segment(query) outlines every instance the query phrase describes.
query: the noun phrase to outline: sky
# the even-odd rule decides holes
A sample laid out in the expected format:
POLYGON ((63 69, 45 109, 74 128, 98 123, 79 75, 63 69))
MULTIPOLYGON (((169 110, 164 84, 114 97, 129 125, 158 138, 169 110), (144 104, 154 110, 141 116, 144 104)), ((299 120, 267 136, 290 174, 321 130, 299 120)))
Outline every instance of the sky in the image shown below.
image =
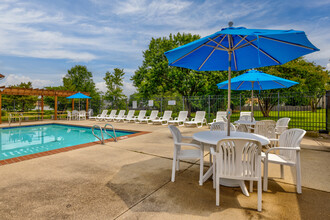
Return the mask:
POLYGON ((70 68, 76 65, 85 65, 93 74, 93 79, 100 91, 106 90, 103 78, 106 72, 118 68, 124 69, 125 74, 124 85, 124 94, 129 95, 136 91, 130 79, 136 69, 142 64, 143 58, 142 52, 147 49, 151 38, 163 37, 180 32, 198 34, 202 37, 209 35, 228 26, 228 21, 233 21, 235 26, 257 29, 292 29, 305 31, 309 39, 320 51, 304 57, 330 70, 330 0, 309 1, 303 0, 252 0, 198 0, 194 1, 180 0, 17 0, 0 0, 0 73, 6 76, 0 83, 7 86, 31 81, 35 88, 42 88, 46 86, 57 86, 62 84, 62 79, 70 68))

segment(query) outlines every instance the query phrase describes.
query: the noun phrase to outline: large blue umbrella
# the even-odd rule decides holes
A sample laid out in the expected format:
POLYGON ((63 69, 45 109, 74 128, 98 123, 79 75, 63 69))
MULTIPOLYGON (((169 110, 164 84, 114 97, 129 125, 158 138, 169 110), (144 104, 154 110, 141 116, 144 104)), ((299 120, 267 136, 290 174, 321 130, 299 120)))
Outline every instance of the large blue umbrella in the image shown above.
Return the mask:
MULTIPOLYGON (((252 103, 251 107, 252 117, 253 115, 253 90, 265 90, 274 89, 287 88, 300 83, 293 81, 289 80, 279 77, 267 74, 263 72, 255 70, 251 70, 239 76, 238 76, 231 79, 231 89, 234 90, 252 90, 252 97, 251 99, 252 103)), ((221 89, 228 89, 228 80, 217 84, 218 88, 221 89)))
MULTIPOLYGON (((232 23, 230 21, 230 27, 221 30, 213 34, 166 52, 165 53, 170 65, 180 67, 201 71, 207 71, 228 70, 228 107, 227 111, 228 117, 228 125, 229 125, 231 112, 230 106, 231 98, 231 69, 236 71, 241 70, 274 65, 280 65, 299 57, 319 50, 307 38, 303 31, 285 30, 247 29, 243 27, 231 27, 232 23)), ((230 125, 228 127, 228 135, 230 135, 230 125)))
POLYGON ((80 99, 91 99, 91 97, 90 97, 79 92, 75 94, 65 98, 70 99, 79 99, 79 111, 80 109, 80 99))

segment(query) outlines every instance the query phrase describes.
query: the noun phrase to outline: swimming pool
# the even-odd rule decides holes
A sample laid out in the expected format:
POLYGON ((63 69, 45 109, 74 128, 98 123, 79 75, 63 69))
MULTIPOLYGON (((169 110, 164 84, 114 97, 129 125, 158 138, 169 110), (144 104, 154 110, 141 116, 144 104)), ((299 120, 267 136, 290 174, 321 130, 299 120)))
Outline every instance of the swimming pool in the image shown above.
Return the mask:
MULTIPOLYGON (((27 126, 4 128, 0 129, 0 160, 4 160, 8 159, 52 150, 98 141, 98 139, 93 135, 90 127, 75 126, 59 124, 46 124, 44 125, 39 125, 27 126)), ((116 130, 116 137, 124 136, 136 133, 137 132, 130 131, 116 130)), ((95 129, 94 131, 96 135, 100 136, 100 130, 95 129)), ((111 138, 105 134, 104 134, 105 139, 111 138)), ((114 133, 111 131, 107 130, 110 135, 114 133)))

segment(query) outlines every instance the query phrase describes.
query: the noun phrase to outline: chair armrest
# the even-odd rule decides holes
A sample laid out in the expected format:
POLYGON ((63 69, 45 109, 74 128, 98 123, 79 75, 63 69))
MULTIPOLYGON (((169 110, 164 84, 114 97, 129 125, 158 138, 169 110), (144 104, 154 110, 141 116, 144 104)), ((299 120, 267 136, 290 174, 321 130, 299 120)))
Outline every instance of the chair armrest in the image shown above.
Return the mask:
POLYGON ((213 122, 217 122, 216 119, 213 119, 213 122))
POLYGON ((300 147, 293 147, 295 148, 291 147, 272 147, 274 148, 270 148, 265 152, 266 156, 270 151, 281 150, 289 150, 296 151, 300 151, 300 147))
POLYGON ((182 136, 182 138, 189 139, 193 139, 193 137, 191 136, 182 136))
POLYGON ((192 118, 191 121, 195 121, 195 118, 192 118))
POLYGON ((178 142, 180 143, 174 143, 177 145, 182 145, 195 147, 199 149, 203 148, 199 145, 190 143, 178 142))

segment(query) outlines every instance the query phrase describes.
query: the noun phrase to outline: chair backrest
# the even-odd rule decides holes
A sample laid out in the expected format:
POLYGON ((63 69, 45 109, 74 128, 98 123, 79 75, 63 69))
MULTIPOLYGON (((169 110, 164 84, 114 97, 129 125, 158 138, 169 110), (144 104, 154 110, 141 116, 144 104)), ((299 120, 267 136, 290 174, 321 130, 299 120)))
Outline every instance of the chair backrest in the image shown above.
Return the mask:
POLYGON ((288 127, 288 126, 291 119, 289 118, 280 118, 276 123, 276 131, 281 134, 282 133, 289 128, 288 127))
POLYGON ((181 111, 179 112, 178 121, 185 121, 188 115, 188 111, 181 111))
MULTIPOLYGON (((211 124, 210 130, 213 131, 227 131, 227 123, 225 122, 215 122, 211 124)), ((230 124, 230 130, 232 131, 236 131, 236 127, 231 123, 230 124)))
POLYGON ((238 124, 236 130, 236 131, 243 132, 249 132, 249 130, 247 126, 248 125, 242 124, 238 124))
POLYGON ((72 115, 77 115, 78 113, 78 111, 77 110, 73 110, 72 113, 72 115))
MULTIPOLYGON (((279 139, 279 147, 285 147, 300 148, 300 144, 306 132, 305 130, 299 129, 290 129, 285 131, 281 134, 281 135, 279 139)), ((280 155, 284 156, 292 162, 296 163, 296 152, 294 151, 284 150, 280 150, 280 155)))
POLYGON ((109 110, 103 110, 100 117, 105 117, 108 111, 109 110))
POLYGON ((217 171, 221 177, 233 177, 237 178, 241 177, 241 179, 250 178, 255 178, 260 177, 261 173, 261 151, 262 147, 260 142, 256 140, 250 139, 233 139, 229 138, 220 140, 217 144, 216 157, 216 165, 217 171))
POLYGON ((79 111, 79 115, 82 116, 86 116, 86 111, 82 110, 83 111, 79 111))
POLYGON ((227 119, 227 113, 224 111, 218 111, 216 117, 216 122, 221 122, 222 121, 227 122, 223 119, 227 119))
POLYGON ((204 120, 206 112, 204 111, 197 111, 195 117, 195 121, 198 122, 202 122, 204 120))
POLYGON ((251 118, 252 114, 251 112, 240 112, 240 117, 243 116, 250 116, 251 118))
POLYGON ((88 117, 92 117, 93 113, 93 109, 89 109, 87 113, 88 115, 88 117))
POLYGON ((254 127, 254 133, 264 136, 268 138, 276 138, 275 130, 276 124, 276 122, 272 120, 263 120, 261 121, 257 121, 254 127))
MULTIPOLYGON (((242 115, 241 117, 240 115, 239 121, 246 121, 251 122, 251 116, 249 115, 242 115)), ((255 121, 254 117, 253 119, 252 117, 252 121, 255 121)))
POLYGON ((165 112, 164 110, 163 119, 164 120, 169 120, 171 118, 172 112, 173 111, 166 110, 165 112))
POLYGON ((121 117, 120 118, 124 116, 126 111, 127 110, 120 110, 117 116, 117 117, 121 117))
POLYGON ((132 119, 134 117, 135 111, 136 110, 129 110, 129 111, 126 118, 128 119, 132 119))
POLYGON ((109 117, 114 117, 116 115, 117 111, 118 110, 111 110, 110 115, 109 113, 109 117))
POLYGON ((157 110, 152 110, 152 111, 149 117, 150 120, 153 120, 157 118, 158 114, 159 111, 157 110))
POLYGON ((70 117, 71 117, 71 112, 69 111, 67 111, 67 116, 70 117))
POLYGON ((174 144, 180 143, 182 139, 182 137, 181 133, 179 129, 173 125, 169 125, 168 127, 170 130, 172 134, 174 142, 174 144))
POLYGON ((146 114, 146 110, 140 110, 138 117, 138 119, 143 119, 144 118, 146 114))

